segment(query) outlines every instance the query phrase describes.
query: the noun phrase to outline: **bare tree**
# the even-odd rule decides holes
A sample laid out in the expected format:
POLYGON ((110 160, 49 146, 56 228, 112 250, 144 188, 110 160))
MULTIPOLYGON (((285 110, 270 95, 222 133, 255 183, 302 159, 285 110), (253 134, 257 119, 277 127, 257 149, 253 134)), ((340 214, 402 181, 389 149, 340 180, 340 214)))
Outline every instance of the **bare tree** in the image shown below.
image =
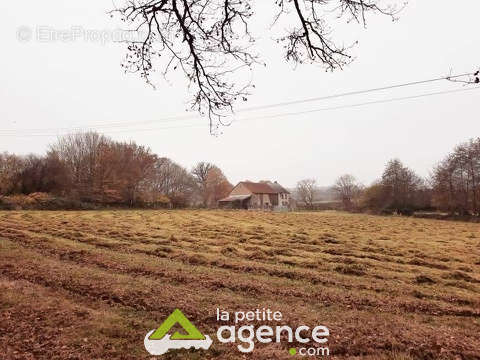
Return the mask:
POLYGON ((207 207, 208 201, 208 175, 211 169, 218 168, 214 164, 207 162, 198 162, 193 168, 191 172, 195 179, 198 188, 198 192, 202 201, 203 207, 207 207))
POLYGON ((349 174, 347 174, 338 178, 335 183, 333 189, 337 193, 338 199, 342 201, 343 205, 346 210, 351 210, 355 205, 356 201, 359 197, 362 187, 358 182, 355 177, 349 174))
POLYGON ((56 143, 50 146, 50 153, 62 161, 68 170, 69 179, 66 179, 71 186, 71 192, 80 199, 85 200, 92 200, 97 185, 95 182, 97 178, 98 164, 102 148, 109 142, 107 138, 95 132, 87 132, 83 133, 78 133, 65 136, 59 138, 56 143))
POLYGON ((166 197, 172 207, 184 207, 189 205, 195 186, 195 180, 191 174, 186 169, 167 158, 158 158, 154 164, 154 168, 147 182, 144 190, 148 195, 150 203, 155 203, 156 199, 160 199, 166 197))
MULTIPOLYGON (((27 194, 38 192, 53 193, 61 195, 64 189, 69 187, 66 178, 66 170, 64 165, 54 155, 50 153, 45 156, 40 156, 32 154, 22 157, 16 157, 18 162, 15 165, 14 177, 10 179, 14 186, 13 190, 18 193, 27 194)), ((1 183, 5 184, 2 180, 1 183)))
POLYGON ((456 147, 452 153, 435 168, 432 178, 435 204, 441 209, 461 215, 465 215, 471 213, 480 216, 480 138, 461 144, 456 147))
POLYGON ((297 193, 300 201, 301 201, 305 204, 307 208, 313 208, 313 204, 315 199, 315 197, 318 192, 318 187, 315 179, 305 179, 298 182, 296 188, 297 193))
POLYGON ((77 198, 84 201, 100 202, 104 203, 111 202, 121 202, 132 206, 137 202, 137 198, 144 182, 152 169, 156 158, 148 148, 133 143, 119 143, 94 132, 74 134, 59 138, 57 142, 50 147, 50 154, 64 164, 68 176, 65 180, 71 186, 68 190, 70 197, 77 198))
POLYGON ((384 186, 388 195, 388 203, 386 207, 396 210, 397 213, 405 212, 409 212, 416 206, 416 195, 418 191, 423 186, 424 182, 414 171, 403 165, 401 161, 397 159, 393 159, 387 163, 386 167, 382 176, 381 184, 384 186))
POLYGON ((16 155, 5 153, 0 153, 0 195, 7 195, 12 193, 18 190, 17 181, 19 174, 23 171, 25 164, 24 159, 16 155))
POLYGON ((360 201, 360 207, 364 210, 372 211, 376 213, 384 212, 386 213, 390 213, 394 212, 388 209, 389 199, 388 189, 379 181, 375 181, 374 183, 364 189, 360 201))
MULTIPOLYGON (((253 85, 240 79, 251 79, 240 71, 244 70, 251 71, 253 65, 260 63, 259 58, 252 46, 255 40, 249 29, 250 19, 254 13, 252 0, 126 0, 125 4, 112 11, 111 15, 119 14, 122 20, 135 32, 141 36, 141 40, 128 42, 128 53, 123 65, 126 71, 139 73, 151 85, 151 73, 157 66, 161 68, 164 76, 172 70, 180 70, 185 74, 194 92, 191 104, 193 108, 208 115, 210 119, 211 131, 215 131, 223 116, 231 110, 234 103, 238 100, 246 101, 253 85)), ((348 46, 340 45, 334 41, 331 35, 332 30, 328 22, 329 18, 350 20, 366 26, 366 16, 368 12, 390 16, 394 19, 401 7, 395 5, 399 0, 275 0, 273 3, 278 11, 274 16, 274 24, 281 21, 286 23, 288 27, 285 33, 274 36, 285 49, 285 60, 298 64, 309 62, 322 64, 328 70, 339 69, 351 61, 348 46)))
POLYGON ((233 186, 228 180, 221 170, 217 167, 213 167, 208 171, 207 178, 207 206, 212 207, 216 207, 219 200, 226 197, 230 193, 233 188, 233 186))

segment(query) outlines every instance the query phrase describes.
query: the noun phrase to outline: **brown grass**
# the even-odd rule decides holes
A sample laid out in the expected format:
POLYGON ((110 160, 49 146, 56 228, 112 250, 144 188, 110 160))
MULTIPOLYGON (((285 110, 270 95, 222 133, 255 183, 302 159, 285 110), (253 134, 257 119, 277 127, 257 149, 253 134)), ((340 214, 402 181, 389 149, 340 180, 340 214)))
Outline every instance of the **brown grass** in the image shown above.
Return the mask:
MULTIPOLYGON (((480 359, 480 224, 396 217, 380 217, 329 212, 317 213, 275 213, 200 211, 109 211, 84 212, 0 212, 0 359, 149 359, 143 347, 143 338, 147 331, 158 326, 177 306, 204 332, 213 335, 216 327, 215 311, 217 307, 231 311, 247 310, 265 307, 282 312, 286 323, 292 326, 322 324, 328 326, 332 334, 328 343, 333 359, 480 359)), ((235 347, 215 343, 208 352, 177 351, 161 357, 167 359, 240 359, 235 347)), ((251 359, 289 359, 288 345, 257 345, 251 359)))

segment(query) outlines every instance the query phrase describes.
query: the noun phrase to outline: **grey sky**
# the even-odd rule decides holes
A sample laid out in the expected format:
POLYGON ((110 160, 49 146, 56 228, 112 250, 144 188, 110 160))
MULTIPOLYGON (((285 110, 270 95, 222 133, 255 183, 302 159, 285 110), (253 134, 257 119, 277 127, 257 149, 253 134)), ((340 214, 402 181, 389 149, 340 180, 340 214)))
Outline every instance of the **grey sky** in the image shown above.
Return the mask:
MULTIPOLYGON (((125 75, 120 66, 126 45, 80 38, 74 41, 18 41, 18 29, 44 27, 55 29, 114 30, 119 24, 105 14, 112 6, 110 1, 67 2, 58 0, 44 2, 30 1, 1 3, 3 17, 0 34, 3 50, 0 60, 0 130, 55 129, 90 125, 94 123, 148 122, 144 124, 100 131, 119 140, 132 140, 150 147, 157 154, 168 157, 189 168, 199 160, 211 161, 219 165, 231 181, 270 179, 291 187, 301 178, 314 177, 320 184, 329 185, 337 176, 349 172, 368 184, 380 175, 389 158, 398 157, 423 176, 458 143, 479 135, 478 109, 480 90, 414 100, 265 120, 238 122, 227 128, 217 137, 210 136, 204 119, 161 123, 166 117, 185 113, 188 96, 182 76, 172 75, 167 84, 157 72, 157 89, 153 90, 136 75, 125 75), (206 126, 151 130, 157 128, 188 126, 202 123, 206 126)), ((400 21, 393 23, 387 18, 371 17, 367 29, 354 25, 340 26, 335 38, 348 42, 359 39, 359 44, 352 50, 357 60, 343 71, 328 74, 317 66, 294 67, 283 61, 281 48, 272 41, 268 29, 273 1, 263 1, 256 5, 262 15, 255 18, 255 31, 265 36, 256 44, 268 66, 257 68, 254 75, 255 91, 246 106, 253 106, 325 95, 447 75, 451 70, 456 73, 469 72, 480 66, 480 48, 478 44, 478 20, 480 5, 479 0, 463 0, 455 3, 435 0, 413 0, 402 13, 400 21)), ((244 115, 251 116, 277 114, 459 88, 463 85, 445 82, 386 92, 280 108, 244 115)), ((0 150, 23 154, 44 152, 55 137, 26 137, 0 136, 0 150)), ((28 30, 19 35, 28 38, 28 30)))

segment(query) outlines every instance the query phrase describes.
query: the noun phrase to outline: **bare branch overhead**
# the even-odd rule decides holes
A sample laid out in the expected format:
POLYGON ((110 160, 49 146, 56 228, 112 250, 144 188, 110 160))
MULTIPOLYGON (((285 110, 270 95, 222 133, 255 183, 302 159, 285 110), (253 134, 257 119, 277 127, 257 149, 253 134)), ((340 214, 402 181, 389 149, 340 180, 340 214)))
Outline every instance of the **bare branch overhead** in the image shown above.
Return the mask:
MULTIPOLYGON (((238 101, 246 101, 253 87, 249 73, 254 65, 260 63, 259 56, 252 47, 255 41, 249 27, 249 22, 254 13, 251 0, 127 0, 122 6, 112 11, 111 16, 118 14, 131 30, 141 35, 142 41, 129 41, 127 57, 123 65, 126 71, 139 73, 150 85, 152 72, 159 66, 164 76, 172 70, 181 70, 190 84, 189 88, 193 93, 191 108, 209 116, 212 134, 222 124, 222 118, 233 111, 233 105, 238 101)), ((381 0, 275 0, 274 3, 279 10, 274 18, 275 22, 285 18, 290 26, 286 34, 276 37, 285 49, 285 60, 300 64, 308 62, 321 64, 328 70, 340 69, 352 60, 348 53, 349 47, 338 45, 331 35, 332 31, 327 19, 332 13, 337 18, 345 18, 365 25, 367 12, 386 15, 394 18, 401 7, 389 6, 380 6, 381 0)))

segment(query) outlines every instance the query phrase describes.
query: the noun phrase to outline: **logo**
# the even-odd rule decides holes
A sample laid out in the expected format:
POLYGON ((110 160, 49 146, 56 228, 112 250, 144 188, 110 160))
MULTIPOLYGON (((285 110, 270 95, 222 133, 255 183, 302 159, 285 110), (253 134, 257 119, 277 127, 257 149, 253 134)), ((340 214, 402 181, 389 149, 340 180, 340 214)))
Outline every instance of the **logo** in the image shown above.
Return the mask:
MULTIPOLYGON (((331 331, 325 326, 321 325, 313 326, 299 325, 292 327, 284 323, 283 314, 279 311, 264 308, 247 311, 240 311, 230 312, 216 308, 216 318, 218 325, 216 333, 216 339, 221 344, 235 344, 241 353, 252 353, 256 345, 272 343, 285 344, 289 354, 293 356, 298 355, 302 357, 311 356, 330 356, 330 351, 327 345, 331 331), (295 343, 299 347, 290 347, 295 343)), ((207 335, 203 335, 185 316, 180 310, 176 309, 163 323, 158 329, 149 331, 144 339, 145 348, 152 355, 163 355, 170 350, 185 349, 201 349, 208 350, 214 341, 207 335), (180 333, 171 329, 181 327, 180 333)))
POLYGON ((173 349, 188 349, 192 348, 208 350, 212 344, 212 339, 207 335, 203 335, 186 317, 179 309, 175 309, 171 315, 164 321, 158 329, 149 331, 144 340, 144 344, 147 351, 152 355, 162 355, 173 349), (168 333, 177 323, 181 326, 186 334, 182 334, 177 331, 172 335, 168 333))

